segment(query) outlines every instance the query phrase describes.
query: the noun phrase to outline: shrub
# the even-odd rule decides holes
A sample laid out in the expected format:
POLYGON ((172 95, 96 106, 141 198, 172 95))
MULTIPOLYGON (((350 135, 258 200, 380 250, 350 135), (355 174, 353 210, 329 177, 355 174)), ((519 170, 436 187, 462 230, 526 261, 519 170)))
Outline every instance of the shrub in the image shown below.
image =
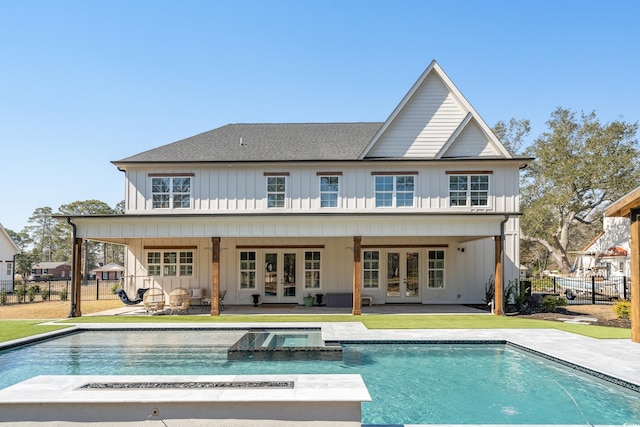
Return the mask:
POLYGON ((552 295, 547 295, 542 298, 541 303, 541 307, 544 312, 555 312, 558 307, 566 306, 567 304, 566 299, 562 297, 556 297, 552 295))
POLYGON ((45 289, 47 290, 43 291, 41 295, 42 301, 45 301, 50 300, 50 291, 49 289, 45 289))
POLYGON ((626 300, 618 300, 613 307, 613 309, 616 315, 619 319, 629 319, 631 314, 631 302, 626 300))
POLYGON ((485 297, 484 302, 488 304, 492 301, 493 301, 495 294, 495 283, 493 277, 494 276, 490 276, 489 280, 485 285, 485 297))
POLYGON ((114 294, 115 294, 117 290, 118 290, 120 286, 120 282, 115 282, 111 287, 111 293, 114 294))
POLYGON ((60 300, 65 301, 68 299, 68 291, 66 287, 63 287, 59 292, 59 294, 60 300))
POLYGON ((5 304, 7 303, 8 298, 6 289, 2 288, 0 291, 0 304, 4 305, 5 304))
POLYGON ((36 294, 39 293, 40 288, 35 286, 30 286, 27 291, 29 302, 34 302, 36 294))
POLYGON ((23 299, 26 293, 26 290, 24 285, 22 281, 15 281, 16 285, 14 288, 14 294, 18 302, 22 302, 23 299))

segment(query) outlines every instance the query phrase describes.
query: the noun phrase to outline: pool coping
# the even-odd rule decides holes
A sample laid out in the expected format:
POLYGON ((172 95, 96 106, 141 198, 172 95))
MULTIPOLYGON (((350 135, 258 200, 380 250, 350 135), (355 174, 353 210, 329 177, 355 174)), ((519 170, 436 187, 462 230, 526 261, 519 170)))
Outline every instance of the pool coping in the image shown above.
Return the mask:
POLYGON ((323 340, 354 344, 358 342, 377 343, 391 342, 398 343, 503 343, 588 373, 631 389, 635 391, 640 391, 640 345, 628 339, 597 339, 557 330, 543 329, 383 329, 368 330, 361 322, 289 322, 285 323, 269 322, 253 323, 198 324, 180 323, 154 324, 142 323, 114 324, 88 323, 78 324, 66 329, 50 332, 36 336, 0 344, 1 349, 29 343, 39 339, 48 339, 85 330, 238 330, 275 328, 280 329, 322 329, 323 340))

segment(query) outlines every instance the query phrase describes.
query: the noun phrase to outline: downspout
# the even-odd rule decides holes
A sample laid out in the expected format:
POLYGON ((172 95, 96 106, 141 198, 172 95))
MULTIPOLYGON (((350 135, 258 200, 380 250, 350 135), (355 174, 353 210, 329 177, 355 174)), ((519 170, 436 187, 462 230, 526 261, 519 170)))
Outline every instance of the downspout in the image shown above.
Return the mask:
POLYGON ((76 258, 76 252, 75 248, 77 231, 76 229, 76 225, 72 222, 70 217, 67 217, 67 223, 72 226, 73 231, 72 234, 72 265, 71 296, 71 307, 70 312, 68 316, 70 318, 74 317, 74 314, 76 310, 75 291, 75 284, 76 280, 75 276, 77 259, 76 258))
POLYGON ((500 224, 500 237, 501 241, 500 250, 500 264, 502 281, 501 285, 502 287, 502 291, 501 293, 502 297, 500 302, 501 306, 501 311, 504 315, 505 311, 505 301, 504 294, 505 286, 504 263, 504 259, 505 229, 505 225, 509 219, 509 214, 505 214, 504 218, 500 224))
POLYGON ((13 257, 13 264, 12 279, 11 277, 12 283, 12 290, 15 290, 15 284, 16 268, 17 264, 16 262, 16 258, 18 254, 14 254, 13 257))

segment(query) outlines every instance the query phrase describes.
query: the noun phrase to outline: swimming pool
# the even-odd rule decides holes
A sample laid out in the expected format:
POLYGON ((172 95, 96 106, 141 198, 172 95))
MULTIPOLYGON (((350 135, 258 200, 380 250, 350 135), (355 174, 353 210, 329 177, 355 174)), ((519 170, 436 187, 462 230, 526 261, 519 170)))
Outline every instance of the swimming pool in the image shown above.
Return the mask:
POLYGON ((126 375, 158 373, 194 375, 207 374, 305 374, 326 373, 361 374, 374 401, 362 404, 362 422, 369 424, 640 424, 640 394, 559 365, 504 344, 481 345, 467 344, 343 344, 343 360, 227 360, 227 349, 243 335, 245 331, 181 331, 93 331, 74 334, 36 344, 0 352, 1 388, 40 374, 87 375, 107 374, 126 375))

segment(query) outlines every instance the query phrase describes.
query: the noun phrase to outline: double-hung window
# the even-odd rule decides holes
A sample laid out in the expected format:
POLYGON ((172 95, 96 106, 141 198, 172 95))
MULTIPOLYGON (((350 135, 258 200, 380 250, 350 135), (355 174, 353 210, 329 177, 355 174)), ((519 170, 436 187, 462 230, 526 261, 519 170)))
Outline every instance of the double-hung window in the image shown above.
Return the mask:
POLYGON ((305 281, 305 289, 316 289, 320 288, 321 260, 321 251, 305 251, 305 261, 304 265, 305 281))
POLYGON ((415 175, 394 175, 383 174, 375 176, 375 207, 414 207, 415 175))
POLYGON ((11 262, 6 262, 6 275, 9 277, 13 277, 13 263, 11 262))
POLYGON ((286 181, 286 176, 267 176, 267 204, 268 208, 285 208, 286 181))
POLYGON ((445 266, 444 251, 442 250, 430 250, 428 253, 428 288, 444 288, 444 270, 445 266))
POLYGON ((363 251, 363 287, 367 289, 379 288, 379 278, 380 262, 379 251, 363 251))
POLYGON ((194 266, 194 257, 192 251, 151 251, 147 253, 147 270, 149 276, 164 277, 188 277, 193 276, 194 266))
POLYGON ((462 206, 481 207, 488 206, 489 202, 489 174, 479 174, 461 175, 453 174, 449 176, 449 206, 462 206))
POLYGON ((240 288, 243 289, 256 289, 256 252, 252 251, 240 251, 240 288))
POLYGON ((334 208, 338 207, 339 185, 339 176, 320 176, 320 206, 323 208, 334 208))
POLYGON ((151 178, 152 196, 152 209, 182 209, 191 207, 191 176, 178 176, 174 177, 168 176, 151 178))

